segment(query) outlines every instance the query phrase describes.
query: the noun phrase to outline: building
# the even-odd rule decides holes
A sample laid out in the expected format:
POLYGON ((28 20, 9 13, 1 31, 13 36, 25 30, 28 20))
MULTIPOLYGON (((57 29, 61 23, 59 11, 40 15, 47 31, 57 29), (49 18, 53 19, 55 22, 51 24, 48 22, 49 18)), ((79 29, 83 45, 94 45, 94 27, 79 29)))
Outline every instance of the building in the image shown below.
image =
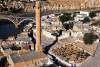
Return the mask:
MULTIPOLYGON (((3 49, 1 46, 0 51, 0 55, 1 59, 3 57, 5 57, 5 62, 1 60, 0 61, 1 62, 3 63, 0 63, 0 67, 38 67, 44 65, 42 64, 47 64, 48 62, 48 57, 42 52, 41 41, 41 18, 40 20, 41 16, 40 7, 40 2, 38 1, 36 1, 36 45, 34 46, 35 48, 35 50, 30 49, 32 48, 27 49, 23 49, 23 48, 16 50, 12 50, 9 46, 8 44, 7 48, 3 49), (1 66, 4 65, 6 66, 1 66)), ((15 47, 14 49, 16 49, 15 47)), ((14 44, 13 45, 14 47, 14 44)))
MULTIPOLYGON (((5 65, 7 65, 7 67, 36 67, 44 65, 42 64, 47 64, 48 60, 47 56, 41 52, 30 51, 26 50, 14 51, 10 51, 10 53, 9 54, 5 53, 7 52, 5 51, 1 48, 0 53, 0 58, 4 58, 5 57, 6 57, 6 61, 5 65)), ((2 60, 0 59, 0 63, 2 60)), ((1 67, 2 67, 2 66, 1 65, 1 67)))
POLYGON ((84 18, 89 16, 89 12, 84 11, 80 11, 80 13, 75 16, 77 17, 74 17, 75 21, 85 20, 84 19, 84 18))
POLYGON ((48 57, 47 59, 46 55, 41 52, 37 52, 31 51, 33 52, 20 53, 10 55, 9 59, 11 59, 10 63, 11 63, 12 60, 12 64, 10 64, 11 66, 12 67, 35 67, 42 66, 42 65, 47 63, 48 61, 48 57))

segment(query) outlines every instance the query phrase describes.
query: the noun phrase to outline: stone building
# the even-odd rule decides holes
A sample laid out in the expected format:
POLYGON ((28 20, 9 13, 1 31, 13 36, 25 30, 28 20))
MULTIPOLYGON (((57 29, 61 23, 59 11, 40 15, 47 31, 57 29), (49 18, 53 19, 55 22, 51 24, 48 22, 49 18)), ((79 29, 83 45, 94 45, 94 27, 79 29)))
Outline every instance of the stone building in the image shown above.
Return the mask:
POLYGON ((11 63, 12 66, 10 67, 37 67, 42 65, 43 64, 41 63, 46 64, 46 62, 49 62, 47 60, 49 59, 46 57, 47 56, 40 52, 29 52, 25 53, 19 54, 10 55, 9 60, 11 58, 10 64, 12 60, 12 65, 11 63))
MULTIPOLYGON (((15 51, 10 51, 9 55, 8 53, 7 55, 6 51, 1 48, 0 49, 0 57, 1 58, 6 57, 6 61, 7 60, 5 64, 7 67, 37 67, 42 66, 42 65, 47 63, 48 61, 48 57, 47 59, 46 55, 41 52, 30 51, 24 50, 17 51, 13 52, 15 51)), ((0 58, 0 61, 1 62, 2 61, 0 58)))

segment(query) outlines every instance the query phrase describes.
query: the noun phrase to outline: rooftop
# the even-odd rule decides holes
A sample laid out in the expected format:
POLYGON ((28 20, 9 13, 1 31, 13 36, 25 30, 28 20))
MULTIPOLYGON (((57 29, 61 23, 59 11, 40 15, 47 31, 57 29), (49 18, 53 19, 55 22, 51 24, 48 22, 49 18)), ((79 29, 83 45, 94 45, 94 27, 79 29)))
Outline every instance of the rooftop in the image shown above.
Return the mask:
POLYGON ((12 54, 11 57, 14 63, 18 63, 28 61, 33 59, 36 60, 44 58, 46 58, 46 55, 41 52, 39 52, 29 51, 31 52, 21 53, 12 54))

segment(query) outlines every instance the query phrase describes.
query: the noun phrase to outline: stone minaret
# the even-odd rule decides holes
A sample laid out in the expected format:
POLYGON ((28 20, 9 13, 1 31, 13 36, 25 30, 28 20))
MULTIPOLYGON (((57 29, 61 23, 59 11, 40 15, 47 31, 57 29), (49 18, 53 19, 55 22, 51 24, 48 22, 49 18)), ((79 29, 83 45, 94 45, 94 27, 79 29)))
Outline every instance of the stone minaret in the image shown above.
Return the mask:
POLYGON ((41 12, 40 1, 38 0, 36 0, 36 14, 35 12, 36 16, 36 40, 35 51, 39 52, 42 51, 41 42, 41 12))

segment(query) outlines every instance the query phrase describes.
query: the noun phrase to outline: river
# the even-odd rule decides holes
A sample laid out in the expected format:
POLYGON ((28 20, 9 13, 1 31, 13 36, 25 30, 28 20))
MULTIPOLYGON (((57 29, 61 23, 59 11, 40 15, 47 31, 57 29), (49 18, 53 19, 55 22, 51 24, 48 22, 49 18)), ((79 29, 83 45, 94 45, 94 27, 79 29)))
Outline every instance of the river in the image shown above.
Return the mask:
POLYGON ((10 36, 13 36, 17 34, 17 30, 14 24, 11 22, 7 20, 0 20, 0 39, 6 39, 10 36))

